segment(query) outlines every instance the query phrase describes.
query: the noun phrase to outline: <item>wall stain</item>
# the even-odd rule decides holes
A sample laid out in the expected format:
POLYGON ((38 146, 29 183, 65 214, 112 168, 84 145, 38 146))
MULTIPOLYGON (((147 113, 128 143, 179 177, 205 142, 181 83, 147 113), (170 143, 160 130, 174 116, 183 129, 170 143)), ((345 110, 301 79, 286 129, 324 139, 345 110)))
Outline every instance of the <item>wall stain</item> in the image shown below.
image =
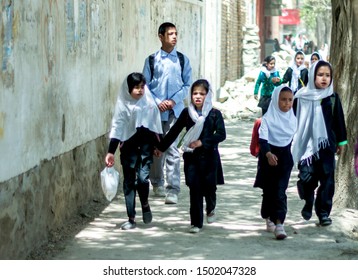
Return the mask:
POLYGON ((5 127, 5 113, 1 112, 0 113, 0 139, 2 139, 4 135, 4 129, 5 131, 4 125, 5 127))

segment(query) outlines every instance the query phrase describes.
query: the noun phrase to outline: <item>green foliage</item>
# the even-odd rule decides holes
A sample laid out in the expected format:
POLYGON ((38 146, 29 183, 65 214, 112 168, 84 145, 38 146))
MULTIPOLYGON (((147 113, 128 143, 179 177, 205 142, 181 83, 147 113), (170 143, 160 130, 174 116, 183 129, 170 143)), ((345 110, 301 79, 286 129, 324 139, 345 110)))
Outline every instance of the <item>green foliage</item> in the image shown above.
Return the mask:
POLYGON ((303 21, 305 22, 306 28, 308 31, 312 32, 315 30, 317 22, 317 17, 321 17, 326 15, 330 16, 331 6, 331 0, 304 0, 302 5, 301 6, 300 11, 300 15, 303 21))

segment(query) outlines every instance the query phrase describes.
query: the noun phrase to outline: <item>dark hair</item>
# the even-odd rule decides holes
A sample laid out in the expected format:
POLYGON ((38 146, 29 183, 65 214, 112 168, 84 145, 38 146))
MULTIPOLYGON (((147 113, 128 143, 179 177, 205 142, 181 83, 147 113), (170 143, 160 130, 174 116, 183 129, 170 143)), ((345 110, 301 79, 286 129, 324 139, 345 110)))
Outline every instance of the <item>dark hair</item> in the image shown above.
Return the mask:
POLYGON ((283 88, 281 89, 279 94, 283 91, 291 91, 289 92, 293 93, 292 89, 290 87, 286 86, 283 86, 285 87, 281 87, 283 88))
POLYGON ((320 60, 316 62, 315 70, 314 75, 314 80, 316 80, 316 77, 318 69, 324 66, 325 66, 329 67, 331 76, 331 80, 329 86, 330 86, 333 81, 333 70, 331 64, 329 62, 322 60, 320 60))
POLYGON ((193 83, 191 87, 191 95, 192 95, 194 88, 200 86, 204 87, 204 88, 208 94, 210 86, 210 85, 208 81, 204 79, 199 79, 193 83))
POLYGON ((312 57, 316 57, 319 61, 320 59, 320 57, 318 53, 313 53, 311 56, 310 60, 312 60, 312 57))
POLYGON ((296 59, 297 56, 300 55, 306 56, 305 55, 303 51, 297 51, 294 57, 296 59))
POLYGON ((128 88, 129 93, 131 93, 134 87, 140 85, 142 82, 145 86, 146 82, 146 80, 143 74, 136 72, 132 72, 134 73, 129 74, 127 78, 127 82, 128 88))
POLYGON ((266 57, 265 57, 264 61, 262 65, 263 66, 265 66, 266 67, 268 63, 269 63, 273 60, 277 61, 276 60, 275 57, 270 55, 266 57))
POLYGON ((176 28, 176 27, 173 23, 167 22, 165 22, 161 24, 158 29, 158 34, 160 34, 164 36, 166 31, 167 31, 168 28, 176 28))

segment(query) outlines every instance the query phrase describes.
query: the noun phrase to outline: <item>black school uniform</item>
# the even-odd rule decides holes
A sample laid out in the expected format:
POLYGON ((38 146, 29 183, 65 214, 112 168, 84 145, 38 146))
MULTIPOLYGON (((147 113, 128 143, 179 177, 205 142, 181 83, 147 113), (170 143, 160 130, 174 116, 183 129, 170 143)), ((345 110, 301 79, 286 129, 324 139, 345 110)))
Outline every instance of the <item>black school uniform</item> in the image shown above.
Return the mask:
MULTIPOLYGON (((192 152, 184 152, 183 156, 184 164, 185 181, 190 190, 190 209, 191 225, 202 228, 203 224, 203 199, 205 196, 206 204, 206 213, 208 214, 215 209, 216 203, 216 188, 217 184, 224 184, 224 179, 220 156, 218 149, 218 144, 226 139, 226 133, 224 121, 220 111, 213 108, 209 113, 205 120, 203 130, 199 138, 203 145, 192 152)), ((188 108, 185 108, 180 115, 176 122, 160 143, 158 147, 159 151, 165 151, 178 136, 184 127, 187 131, 195 124, 189 115, 188 108)))
MULTIPOLYGON (((305 85, 303 86, 307 86, 308 82, 308 69, 305 68, 300 71, 300 76, 301 82, 299 79, 298 82, 298 86, 295 92, 294 93, 296 92, 303 87, 302 83, 305 85)), ((293 70, 290 66, 286 71, 282 79, 281 84, 287 83, 287 82, 289 83, 289 87, 291 87, 291 82, 293 70)))
MULTIPOLYGON (((149 192, 149 177, 150 167, 153 161, 154 146, 158 145, 158 139, 156 134, 148 129, 149 128, 140 127, 132 137, 120 144, 120 159, 123 170, 123 188, 128 218, 134 218, 136 214, 135 208, 136 194, 137 190, 142 205, 144 205, 148 202, 149 192)), ((111 139, 108 152, 114 154, 120 142, 118 139, 112 138, 111 139)))
MULTIPOLYGON (((312 157, 313 161, 309 169, 310 173, 309 176, 305 176, 304 172, 306 165, 299 165, 299 178, 310 178, 305 181, 301 179, 297 182, 298 189, 301 191, 301 197, 305 200, 307 204, 314 205, 316 214, 321 221, 322 217, 329 216, 332 208, 335 180, 335 155, 338 143, 344 143, 347 139, 347 134, 343 110, 340 99, 337 93, 332 94, 334 95, 322 99, 321 104, 322 111, 325 122, 329 144, 328 146, 319 150, 319 157, 312 157), (314 193, 317 186, 316 198, 314 201, 314 193)), ((294 105, 294 110, 296 109, 297 103, 295 100, 294 105)))

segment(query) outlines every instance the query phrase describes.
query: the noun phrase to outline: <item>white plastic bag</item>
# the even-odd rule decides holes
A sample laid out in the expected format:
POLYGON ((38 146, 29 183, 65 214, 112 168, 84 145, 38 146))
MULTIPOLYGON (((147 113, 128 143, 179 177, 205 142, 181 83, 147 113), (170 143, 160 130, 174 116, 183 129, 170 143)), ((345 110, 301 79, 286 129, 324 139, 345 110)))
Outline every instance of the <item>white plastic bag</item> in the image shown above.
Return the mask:
POLYGON ((101 184, 103 192, 105 196, 108 201, 112 201, 115 196, 117 192, 119 181, 119 172, 113 167, 105 167, 103 171, 101 171, 101 184))

